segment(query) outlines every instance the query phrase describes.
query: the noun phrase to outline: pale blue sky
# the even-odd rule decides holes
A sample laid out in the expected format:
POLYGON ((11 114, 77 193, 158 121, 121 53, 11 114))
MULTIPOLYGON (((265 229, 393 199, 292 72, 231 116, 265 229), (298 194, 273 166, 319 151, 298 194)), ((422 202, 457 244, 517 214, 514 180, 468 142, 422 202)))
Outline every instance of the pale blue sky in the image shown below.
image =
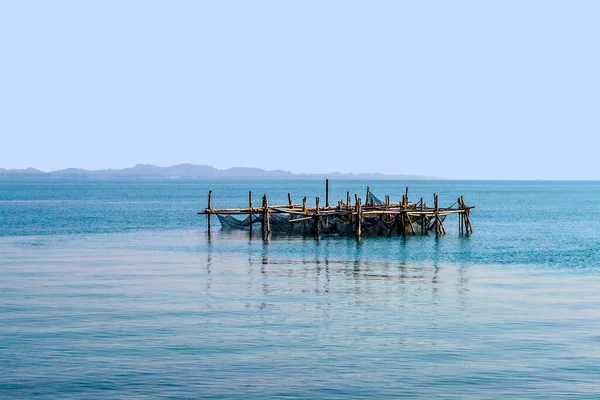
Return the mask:
POLYGON ((206 1, 0 1, 0 168, 36 167, 45 170, 75 167, 92 169, 128 167, 140 162, 166 166, 181 163, 207 164, 220 168, 247 166, 303 172, 362 172, 407 173, 469 179, 600 179, 597 159, 600 128, 600 1, 206 1))

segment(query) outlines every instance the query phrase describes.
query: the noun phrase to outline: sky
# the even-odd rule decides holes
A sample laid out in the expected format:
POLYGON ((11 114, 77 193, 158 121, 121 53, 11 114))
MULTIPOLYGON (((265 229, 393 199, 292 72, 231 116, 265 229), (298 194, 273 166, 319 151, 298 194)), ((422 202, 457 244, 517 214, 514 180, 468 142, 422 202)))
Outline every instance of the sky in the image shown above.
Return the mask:
POLYGON ((255 167, 308 173, 345 172, 431 175, 454 179, 600 179, 597 159, 600 130, 600 1, 317 1, 45 1, 7 0, 0 3, 0 168, 34 167, 46 171, 72 167, 89 169, 124 168, 140 163, 166 166, 184 163, 211 165, 218 168, 255 167))

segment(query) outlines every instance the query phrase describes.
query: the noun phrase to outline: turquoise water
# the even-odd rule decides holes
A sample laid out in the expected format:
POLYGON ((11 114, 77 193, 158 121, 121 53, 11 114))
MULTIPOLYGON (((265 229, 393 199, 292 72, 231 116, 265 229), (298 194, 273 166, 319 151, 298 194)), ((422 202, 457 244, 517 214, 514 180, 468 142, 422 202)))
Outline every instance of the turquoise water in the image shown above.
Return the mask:
MULTIPOLYGON (((214 230, 208 238, 205 218, 195 214, 205 206, 207 189, 213 189, 213 207, 245 206, 249 189, 258 203, 263 192, 268 194, 270 204, 287 202, 287 191, 299 202, 303 196, 324 198, 322 181, 156 181, 116 182, 62 181, 28 182, 0 181, 0 397, 77 398, 169 397, 174 398, 398 398, 600 398, 600 232, 595 222, 600 218, 599 182, 409 182, 411 200, 439 193, 441 205, 451 205, 460 194, 476 209, 472 214, 474 235, 459 238, 457 220, 448 218, 445 237, 367 238, 360 243, 344 238, 311 239, 275 237, 268 244, 243 232, 214 230)), ((369 181, 373 193, 399 199, 407 182, 369 181)), ((346 198, 346 189, 363 196, 367 182, 332 182, 332 200, 346 198)))

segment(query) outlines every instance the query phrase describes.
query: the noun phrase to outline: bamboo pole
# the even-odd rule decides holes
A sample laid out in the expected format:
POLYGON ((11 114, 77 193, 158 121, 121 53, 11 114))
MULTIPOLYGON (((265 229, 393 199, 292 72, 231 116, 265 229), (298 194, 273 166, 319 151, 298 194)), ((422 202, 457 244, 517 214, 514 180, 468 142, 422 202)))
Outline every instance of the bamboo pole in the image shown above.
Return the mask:
POLYGON ((436 236, 439 236, 440 234, 439 222, 440 222, 439 218, 438 203, 438 198, 436 194, 434 194, 434 208, 435 222, 436 236))
POLYGON ((248 194, 249 208, 250 212, 249 213, 249 229, 250 233, 252 233, 253 227, 253 216, 252 209, 253 211, 252 197, 252 193, 250 190, 248 194))
POLYGON ((362 231, 361 233, 362 227, 361 228, 362 222, 362 206, 360 198, 358 198, 356 202, 357 204, 357 210, 356 229, 356 233, 355 231, 357 241, 361 240, 362 231))
POLYGON ((292 205, 293 206, 291 194, 288 191, 288 203, 291 209, 292 205))
POLYGON ((406 198, 404 194, 402 197, 402 204, 400 208, 401 210, 400 216, 401 226, 401 232, 403 239, 406 235, 405 212, 405 203, 406 205, 405 198, 406 198))
MULTIPOLYGON (((461 235, 462 235, 462 214, 458 214, 458 234, 461 235)), ((460 202, 460 197, 455 201, 458 203, 458 207, 459 209, 462 208, 462 204, 460 202)))
MULTIPOLYGON (((212 190, 209 190, 208 196, 208 200, 207 209, 210 210, 211 210, 211 206, 212 190)), ((208 233, 210 236, 211 224, 211 215, 209 212, 207 215, 208 233)))
POLYGON ((350 193, 351 192, 347 191, 346 208, 348 210, 349 210, 351 206, 351 202, 350 193))
POLYGON ((329 207, 329 179, 326 179, 326 191, 325 206, 328 207, 329 207))
POLYGON ((266 195, 265 196, 265 211, 266 227, 267 239, 270 234, 271 234, 270 217, 268 202, 266 195))
MULTIPOLYGON (((370 189, 367 185, 366 191, 365 204, 365 206, 369 206, 370 193, 370 189)), ((372 204, 372 198, 371 200, 371 206, 372 204)))
MULTIPOLYGON (((423 237, 424 233, 425 217, 423 213, 421 216, 421 234, 423 237)), ((425 206, 423 200, 422 196, 420 199, 420 205, 421 211, 423 211, 425 206)))
POLYGON ((267 206, 266 208, 267 195, 265 193, 263 196, 262 217, 260 220, 260 228, 262 235, 264 241, 267 234, 267 233, 265 229, 266 227, 265 222, 266 224, 265 218, 266 210, 267 206))
POLYGON ((409 215, 406 212, 405 214, 406 218, 409 226, 410 226, 411 231, 414 237, 416 234, 416 233, 413 225, 409 215))
POLYGON ((320 198, 318 197, 317 196, 315 200, 316 206, 316 212, 315 223, 314 234, 316 239, 319 240, 320 230, 320 221, 319 206, 320 198))

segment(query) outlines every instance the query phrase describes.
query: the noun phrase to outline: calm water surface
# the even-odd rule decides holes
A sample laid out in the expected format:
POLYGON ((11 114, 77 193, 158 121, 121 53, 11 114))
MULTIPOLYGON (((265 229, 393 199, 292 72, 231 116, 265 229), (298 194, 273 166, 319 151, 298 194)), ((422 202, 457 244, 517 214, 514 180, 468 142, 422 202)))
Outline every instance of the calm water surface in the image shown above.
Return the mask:
MULTIPOLYGON (((600 233, 595 222, 600 218, 599 182, 410 182, 412 199, 439 193, 442 205, 451 205, 459 194, 476 207, 472 215, 475 232, 471 237, 458 237, 457 221, 449 218, 445 237, 369 238, 359 243, 340 237, 316 241, 274 236, 269 244, 242 232, 213 231, 209 239, 204 218, 194 214, 205 205, 207 188, 214 189, 213 206, 226 207, 246 204, 248 190, 253 190, 257 199, 266 192, 271 203, 286 203, 288 190, 295 198, 323 196, 323 182, 297 181, 17 182, 0 180, 0 397, 54 398, 279 398, 590 398, 600 398, 600 233), (565 209, 564 204, 578 204, 577 209, 565 209)), ((401 198, 406 182, 369 182, 373 193, 401 198)), ((347 189, 363 196, 367 182, 332 182, 332 199, 345 198, 347 189)))

